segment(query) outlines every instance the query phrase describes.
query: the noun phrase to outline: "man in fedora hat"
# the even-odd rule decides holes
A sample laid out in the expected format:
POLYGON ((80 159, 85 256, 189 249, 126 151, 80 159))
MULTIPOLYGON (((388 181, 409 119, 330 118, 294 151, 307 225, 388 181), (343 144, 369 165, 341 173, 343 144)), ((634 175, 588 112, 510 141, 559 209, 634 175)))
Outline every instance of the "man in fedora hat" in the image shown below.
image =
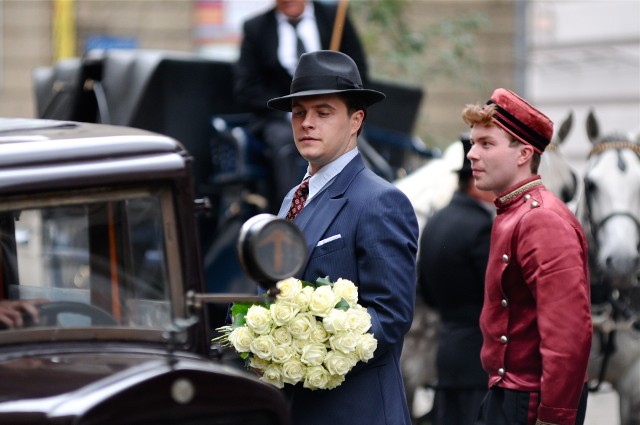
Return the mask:
POLYGON ((479 319, 484 297, 484 281, 489 251, 492 224, 495 213, 492 193, 475 188, 471 173, 471 164, 466 155, 470 149, 469 133, 461 135, 462 166, 454 170, 458 176, 458 187, 449 203, 430 217, 421 235, 418 264, 418 284, 423 300, 439 313, 441 324, 439 329, 436 359, 437 383, 433 412, 433 425, 472 425, 476 418, 478 409, 486 391, 487 375, 480 362, 480 352, 482 345, 482 334, 479 327, 479 319))
POLYGON ((415 293, 416 267, 415 263, 418 233, 417 221, 410 202, 402 192, 365 167, 357 147, 357 139, 366 116, 367 107, 383 99, 383 93, 363 88, 356 63, 345 54, 333 51, 319 51, 302 55, 294 76, 289 95, 269 100, 268 107, 291 112, 295 146, 308 163, 307 173, 301 185, 292 189, 283 201, 279 216, 288 218, 300 227, 307 241, 308 257, 305 265, 297 277, 314 283, 317 278, 328 276, 334 281, 341 277, 357 284, 360 304, 366 308, 372 319, 371 331, 377 340, 377 348, 371 360, 356 365, 336 389, 311 391, 299 385, 292 388, 290 394, 293 422, 298 425, 370 425, 411 424, 399 362, 404 338, 412 322, 415 293))
POLYGON ((477 424, 497 425, 508 424, 566 425, 583 424, 587 399, 586 374, 591 344, 592 331, 587 242, 581 225, 563 202, 545 188, 537 172, 540 157, 549 143, 553 132, 553 124, 549 118, 511 91, 499 87, 484 105, 468 105, 463 111, 463 120, 471 126, 472 147, 467 156, 470 161, 475 184, 479 189, 492 191, 496 197, 497 216, 493 225, 490 251, 486 275, 484 303, 480 321, 484 341, 481 354, 482 364, 489 376, 488 383, 490 389, 481 406, 477 424))
MULTIPOLYGON (((299 181, 304 172, 304 162, 294 147, 289 114, 268 108, 267 100, 288 92, 301 50, 308 52, 330 48, 338 8, 337 4, 306 0, 273 0, 274 7, 249 18, 243 25, 239 59, 233 67, 234 83, 234 100, 252 114, 246 128, 256 137, 264 142, 271 167, 273 187, 270 197, 270 210, 274 210, 292 185, 299 181), (291 164, 287 168, 279 166, 284 162, 291 164)), ((362 78, 366 83, 367 65, 365 52, 356 30, 347 14, 343 23, 340 50, 356 61, 362 78)))

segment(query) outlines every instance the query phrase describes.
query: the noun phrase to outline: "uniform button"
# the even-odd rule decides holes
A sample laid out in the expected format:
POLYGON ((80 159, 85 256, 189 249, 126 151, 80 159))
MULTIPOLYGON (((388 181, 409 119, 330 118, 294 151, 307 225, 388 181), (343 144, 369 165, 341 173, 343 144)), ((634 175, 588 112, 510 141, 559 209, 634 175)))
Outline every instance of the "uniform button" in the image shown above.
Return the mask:
POLYGON ((524 200, 526 201, 530 199, 531 197, 531 195, 529 194, 525 194, 524 196, 524 200))
POLYGON ((502 259, 502 260, 504 263, 508 263, 509 259, 508 255, 507 254, 503 254, 502 259))
POLYGON ((507 344, 508 340, 507 336, 504 335, 500 337, 500 341, 503 345, 507 344))
POLYGON ((505 373, 505 369, 503 368, 499 368, 498 371, 498 375, 502 377, 504 377, 505 373))
POLYGON ((506 299, 502 299, 501 302, 501 306, 506 308, 508 305, 508 300, 506 299))
POLYGON ((539 205, 540 204, 536 201, 533 201, 531 204, 531 208, 537 208, 539 205))

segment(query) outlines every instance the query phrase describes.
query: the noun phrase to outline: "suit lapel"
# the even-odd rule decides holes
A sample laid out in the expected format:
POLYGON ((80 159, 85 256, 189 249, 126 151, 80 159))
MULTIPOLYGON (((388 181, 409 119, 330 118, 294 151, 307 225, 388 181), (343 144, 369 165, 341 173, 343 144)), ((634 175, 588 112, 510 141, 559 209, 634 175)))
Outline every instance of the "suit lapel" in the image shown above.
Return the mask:
POLYGON ((301 229, 305 237, 307 244, 307 258, 303 272, 306 268, 306 265, 311 257, 317 244, 337 215, 348 201, 348 194, 346 193, 356 175, 360 173, 364 168, 364 164, 359 154, 350 161, 331 184, 308 204, 303 209, 296 218, 295 222, 301 229))

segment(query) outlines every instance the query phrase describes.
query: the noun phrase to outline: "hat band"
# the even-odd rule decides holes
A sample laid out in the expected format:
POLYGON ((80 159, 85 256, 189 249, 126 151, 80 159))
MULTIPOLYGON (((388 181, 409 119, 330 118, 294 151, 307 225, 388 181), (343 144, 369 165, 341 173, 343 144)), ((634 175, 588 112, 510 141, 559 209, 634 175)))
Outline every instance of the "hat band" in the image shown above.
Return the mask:
POLYGON ((488 100, 485 105, 495 105, 496 113, 493 118, 502 126, 519 139, 530 144, 542 152, 550 142, 544 137, 519 120, 505 109, 492 100, 488 100))
POLYGON ((295 78, 291 84, 291 94, 294 94, 305 91, 330 90, 345 90, 362 89, 362 85, 339 76, 326 76, 307 76, 295 78))

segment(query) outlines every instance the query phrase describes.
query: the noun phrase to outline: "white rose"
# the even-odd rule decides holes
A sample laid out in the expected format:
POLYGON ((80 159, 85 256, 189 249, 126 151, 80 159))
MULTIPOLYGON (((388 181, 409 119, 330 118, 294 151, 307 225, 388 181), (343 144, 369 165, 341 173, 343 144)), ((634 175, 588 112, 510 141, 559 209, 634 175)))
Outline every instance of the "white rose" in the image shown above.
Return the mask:
POLYGON ((311 333, 310 332, 309 340, 313 342, 319 342, 323 343, 327 342, 330 336, 330 334, 325 330, 324 326, 315 326, 311 333))
POLYGON ((349 329, 353 331, 358 334, 364 334, 370 329, 372 325, 371 321, 371 317, 365 308, 359 308, 350 308, 345 312, 347 317, 348 325, 349 329))
POLYGON ((229 334, 228 339, 232 343, 234 347, 237 352, 250 352, 250 345, 253 340, 255 336, 249 328, 243 326, 235 329, 229 334))
POLYGON ((356 285, 351 281, 346 279, 339 278, 333 285, 333 291, 335 295, 337 300, 344 298, 351 307, 357 304, 358 298, 358 289, 356 285))
POLYGON ((269 360, 272 358, 273 353, 275 349, 275 344, 272 337, 269 335, 261 335, 253 340, 250 345, 251 352, 262 359, 269 360))
POLYGON ((271 364, 268 360, 262 359, 254 355, 255 356, 251 356, 250 365, 251 368, 256 369, 262 372, 263 371, 271 364))
POLYGON ((343 375, 331 375, 330 378, 325 387, 328 390, 333 389, 341 385, 345 380, 345 376, 343 375))
POLYGON ((263 374, 261 380, 273 385, 278 388, 283 388, 284 384, 282 376, 282 371, 279 365, 271 364, 265 369, 263 374))
POLYGON ((316 321, 315 317, 308 313, 300 314, 291 320, 286 326, 287 328, 294 338, 301 339, 307 339, 315 327, 316 325, 316 321))
POLYGON ((276 286, 280 292, 275 296, 279 299, 293 301, 302 289, 302 284, 300 280, 292 277, 278 282, 277 281, 276 286))
POLYGON ((295 298, 294 302, 299 306, 301 311, 305 311, 309 308, 310 300, 311 302, 311 297, 314 291, 314 288, 310 286, 305 286, 299 294, 295 298))
POLYGON ((291 345, 293 338, 289 330, 285 327, 275 327, 271 332, 271 336, 273 337, 274 341, 277 345, 291 345))
POLYGON ((296 353, 301 354, 304 347, 305 346, 311 342, 310 338, 294 338, 292 342, 292 346, 296 352, 296 353))
POLYGON ((302 362, 296 357, 292 357, 291 359, 282 364, 282 370, 283 382, 294 385, 301 381, 305 375, 306 368, 302 362))
POLYGON ((351 332, 340 332, 330 337, 329 340, 330 345, 333 350, 338 350, 346 354, 353 352, 356 348, 357 343, 355 334, 351 332))
POLYGON ((278 363, 282 364, 291 359, 295 352, 291 346, 276 345, 272 357, 272 361, 278 363))
POLYGON ((287 323, 297 315, 300 310, 296 303, 284 301, 279 300, 270 306, 270 311, 271 317, 276 326, 281 326, 287 323))
POLYGON ((322 317, 327 316, 334 307, 339 300, 336 299, 331 286, 326 285, 316 288, 311 297, 309 307, 309 311, 315 315, 322 317))
POLYGON ((323 318, 322 322, 324 327, 327 332, 332 333, 336 333, 349 330, 349 322, 347 312, 342 310, 337 309, 333 309, 328 316, 323 318))
POLYGON ((305 364, 311 366, 316 366, 322 364, 327 353, 327 349, 325 345, 321 343, 310 342, 310 343, 304 346, 301 353, 300 360, 305 364))
POLYGON ((328 371, 322 366, 312 366, 307 369, 303 386, 305 388, 312 389, 310 390, 324 389, 328 383, 330 379, 330 375, 328 371))
POLYGON ((361 361, 366 362, 372 358, 377 347, 377 341, 372 333, 367 333, 362 335, 358 335, 356 338, 357 343, 356 346, 356 353, 361 361))
POLYGON ((354 365, 352 358, 345 354, 339 351, 329 351, 325 357, 323 364, 332 375, 346 375, 351 369, 354 365))
POLYGON ((266 334, 270 332, 272 323, 270 314, 269 309, 262 306, 256 305, 252 305, 248 310, 245 316, 245 320, 247 325, 251 330, 257 334, 262 335, 266 334))

